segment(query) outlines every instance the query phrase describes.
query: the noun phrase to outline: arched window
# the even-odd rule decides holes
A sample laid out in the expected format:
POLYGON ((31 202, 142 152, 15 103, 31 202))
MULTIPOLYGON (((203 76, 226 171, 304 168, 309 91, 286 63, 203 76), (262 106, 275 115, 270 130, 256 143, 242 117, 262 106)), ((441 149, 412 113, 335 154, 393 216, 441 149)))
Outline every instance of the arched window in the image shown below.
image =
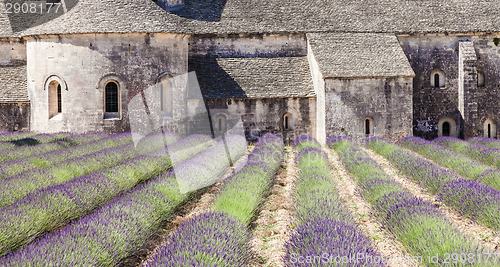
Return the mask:
POLYGON ((291 113, 287 113, 283 115, 283 129, 286 130, 292 130, 293 128, 293 124, 292 115, 291 113))
POLYGON ((106 119, 113 118, 119 118, 119 108, 120 104, 119 97, 119 86, 117 82, 115 81, 108 81, 105 85, 104 95, 105 111, 104 109, 106 119))
POLYGON ((61 86, 59 82, 54 80, 55 81, 50 82, 49 87, 48 85, 49 101, 49 118, 51 118, 57 115, 62 113, 62 90, 61 86))
POLYGON ((441 87, 445 87, 446 81, 445 72, 440 69, 436 69, 431 72, 431 86, 437 88, 441 87))
POLYGON ((485 121, 484 126, 484 137, 491 138, 497 138, 497 127, 496 123, 493 119, 489 119, 485 121))
POLYGON ((458 137, 458 134, 456 122, 453 118, 449 117, 444 117, 439 121, 438 126, 438 135, 439 137, 443 136, 458 137))
POLYGON ((374 128, 373 122, 373 118, 371 117, 366 117, 364 121, 364 134, 367 135, 372 135, 373 133, 373 126, 374 128))
POLYGON ((477 83, 478 87, 484 87, 485 85, 485 78, 484 73, 480 70, 478 70, 477 73, 477 83))
POLYGON ((172 116, 173 107, 172 88, 172 82, 171 80, 172 76, 168 75, 163 75, 160 81, 160 87, 161 111, 163 116, 172 116))

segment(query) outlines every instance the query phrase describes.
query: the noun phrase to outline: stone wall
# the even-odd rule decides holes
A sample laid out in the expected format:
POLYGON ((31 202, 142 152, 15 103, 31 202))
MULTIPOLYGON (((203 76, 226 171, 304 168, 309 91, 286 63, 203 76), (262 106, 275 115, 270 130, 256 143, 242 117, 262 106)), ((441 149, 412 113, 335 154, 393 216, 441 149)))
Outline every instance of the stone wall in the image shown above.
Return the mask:
MULTIPOLYGON (((209 107, 211 118, 217 118, 220 114, 228 118, 228 128, 232 128, 240 120, 243 124, 243 131, 248 141, 254 142, 262 135, 268 133, 273 133, 279 135, 288 143, 292 142, 294 138, 300 135, 306 135, 315 136, 315 130, 312 121, 315 120, 315 113, 316 109, 315 104, 316 98, 272 98, 268 99, 206 99, 206 107, 209 107), (290 113, 292 117, 291 122, 291 129, 287 130, 284 129, 283 117, 286 113, 290 113)), ((205 106, 205 104, 199 101, 195 103, 190 103, 189 108, 192 112, 201 105, 205 106)), ((190 127, 198 127, 193 122, 190 127)), ((200 128, 200 132, 204 133, 207 131, 200 128)), ((213 119, 214 123, 217 120, 213 119)))
MULTIPOLYGON (((93 131, 121 132, 130 130, 127 103, 143 90, 155 84, 161 74, 167 72, 174 76, 187 73, 188 43, 188 37, 184 35, 172 34, 81 34, 79 35, 67 35, 35 37, 27 38, 28 87, 32 103, 31 125, 33 131, 47 131, 51 132, 64 131, 78 132, 93 131), (119 82, 120 98, 120 113, 118 118, 110 119, 104 119, 104 83, 109 80, 115 80, 119 82), (62 96, 63 113, 49 119, 48 86, 51 80, 56 80, 63 85, 62 96)), ((179 98, 174 100, 174 111, 171 120, 174 121, 185 112, 185 94, 175 93, 179 98)))
POLYGON ((25 131, 29 130, 30 126, 30 103, 0 103, 0 129, 4 130, 13 131, 25 131))
POLYGON ((438 137, 440 122, 445 118, 452 118, 457 126, 457 136, 464 137, 465 123, 459 108, 459 82, 459 42, 464 41, 472 41, 477 55, 477 69, 483 71, 485 75, 485 86, 468 90, 469 95, 462 97, 470 98, 472 93, 474 99, 469 105, 477 105, 477 116, 468 124, 474 127, 467 136, 483 134, 483 124, 488 118, 493 119, 498 123, 499 119, 498 105, 500 98, 499 92, 500 80, 500 46, 496 46, 493 41, 496 36, 444 36, 428 35, 426 36, 399 36, 399 40, 416 75, 413 81, 413 99, 414 107, 413 126, 414 134, 423 138, 432 139, 438 137), (445 86, 437 88, 431 85, 432 81, 431 73, 438 68, 445 73, 446 79, 445 86))
POLYGON ((377 136, 389 139, 397 139, 408 136, 412 136, 412 118, 413 114, 412 93, 412 78, 368 78, 364 79, 325 79, 326 121, 326 136, 346 136, 356 139, 366 137, 365 124, 366 119, 370 119, 370 136, 377 136))
POLYGON ((25 63, 26 61, 26 45, 21 39, 17 38, 0 38, 0 65, 7 65, 25 63))
POLYGON ((190 56, 201 56, 205 55, 225 57, 273 57, 296 56, 305 56, 307 53, 305 35, 301 35, 257 34, 252 35, 246 34, 238 34, 236 35, 206 36, 196 36, 191 38, 189 44, 189 50, 190 56))

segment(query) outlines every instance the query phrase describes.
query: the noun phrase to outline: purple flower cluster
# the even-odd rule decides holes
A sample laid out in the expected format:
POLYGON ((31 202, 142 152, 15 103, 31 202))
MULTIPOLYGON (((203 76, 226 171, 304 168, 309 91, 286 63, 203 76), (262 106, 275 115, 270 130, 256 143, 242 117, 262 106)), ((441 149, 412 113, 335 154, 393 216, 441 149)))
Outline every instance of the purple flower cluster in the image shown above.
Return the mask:
MULTIPOLYGON (((310 139, 305 138, 295 143, 296 147, 301 147, 299 154, 295 159, 300 169, 300 175, 297 182, 295 198, 296 202, 296 219, 298 223, 296 231, 285 246, 286 254, 284 261, 286 266, 316 266, 335 265, 331 260, 362 254, 366 256, 377 257, 378 255, 373 249, 369 239, 357 229, 351 215, 339 199, 337 190, 329 169, 329 161, 326 153, 314 146, 310 139), (320 257, 324 255, 329 256, 308 264, 298 259, 320 257)), ((359 261, 351 266, 382 266, 384 264, 370 263, 359 261)))
POLYGON ((215 201, 214 206, 216 213, 206 213, 189 220, 173 233, 166 243, 146 266, 247 266, 251 257, 250 247, 248 245, 249 235, 247 228, 256 210, 263 200, 262 196, 269 187, 273 176, 279 166, 283 156, 284 141, 276 135, 267 134, 257 142, 245 166, 238 172, 226 181, 215 201), (265 156, 269 152, 272 156, 265 156))
POLYGON ((330 147, 335 143, 339 142, 340 141, 348 141, 352 142, 352 139, 346 136, 332 136, 328 138, 326 142, 329 147, 330 147))
MULTIPOLYGON (((411 179, 438 196, 444 203, 452 207, 461 214, 477 221, 482 224, 495 229, 500 229, 500 211, 493 212, 495 207, 500 207, 500 202, 499 191, 493 188, 480 184, 474 180, 465 180, 458 175, 445 169, 434 163, 414 155, 396 145, 391 144, 383 140, 368 143, 367 146, 388 159, 401 171, 411 179)), ((488 176, 489 172, 485 172, 485 177, 479 177, 483 182, 488 180, 488 176)))
POLYGON ((159 251, 151 261, 147 262, 144 266, 176 266, 180 267, 189 266, 249 266, 252 255, 248 243, 250 236, 245 225, 238 220, 232 218, 223 213, 215 213, 209 212, 197 216, 182 224, 176 232, 169 238, 169 242, 159 251))
POLYGON ((455 207, 460 207, 459 211, 472 219, 480 222, 497 230, 500 230, 500 192, 490 187, 479 184, 475 181, 464 179, 459 179, 457 180, 451 180, 445 183, 439 192, 439 198, 444 200, 449 205, 455 207))
MULTIPOLYGON (((339 154, 346 167, 360 184, 363 190, 362 194, 375 208, 383 223, 403 244, 413 255, 422 256, 423 263, 430 266, 442 266, 442 262, 435 263, 428 260, 433 256, 439 255, 442 259, 446 253, 455 253, 459 252, 479 254, 484 252, 480 247, 452 226, 442 214, 430 203, 416 197, 407 192, 388 175, 383 172, 378 164, 369 158, 367 154, 349 142, 345 141, 340 144, 332 144, 332 146, 339 154)), ((367 142, 368 146, 373 147, 378 151, 391 154, 398 149, 384 140, 380 139, 367 142), (388 145, 383 147, 380 143, 388 145)), ((407 160, 399 155, 396 160, 407 160)), ((468 262, 462 266, 468 266, 468 262)))
POLYGON ((446 147, 471 158, 484 164, 491 166, 495 168, 500 168, 500 149, 494 148, 489 147, 464 141, 457 138, 451 137, 441 137, 434 140, 434 142, 444 147, 446 147))
MULTIPOLYGON (((490 171, 493 168, 482 164, 468 157, 447 148, 444 148, 435 143, 416 137, 408 137, 399 141, 398 144, 399 145, 412 150, 427 158, 428 158, 468 179, 476 179, 485 173, 490 171)), ((499 173, 489 173, 488 180, 477 180, 500 191, 500 176, 495 176, 499 173)))
MULTIPOLYGON (((107 170, 96 173, 89 176, 82 176, 66 183, 50 187, 30 193, 22 199, 9 206, 0 209, 0 236, 5 238, 0 238, 0 255, 13 251, 26 244, 48 231, 55 229, 90 212, 97 207, 114 198, 122 192, 140 183, 167 171, 171 166, 170 161, 162 157, 158 157, 153 154, 147 155, 142 155, 107 170)), ((48 249, 56 245, 65 246, 62 242, 47 244, 42 240, 28 247, 15 257, 27 257, 35 262, 42 259, 41 265, 73 265, 64 263, 66 259, 60 259, 60 264, 56 261, 52 262, 43 260, 47 253, 38 255, 34 252, 39 245, 48 249)), ((177 184, 171 172, 168 180, 160 179, 168 182, 165 186, 150 182, 149 185, 164 194, 171 192, 176 200, 182 200, 185 196, 179 196, 177 184)), ((85 246, 79 250, 92 250, 92 244, 83 245, 73 240, 75 247, 67 250, 62 254, 56 254, 61 252, 55 251, 49 256, 54 259, 65 253, 71 254, 71 250, 79 246, 85 246)), ((188 142, 184 139, 178 142, 186 147, 199 145, 191 138, 186 138, 188 142)), ((156 208, 155 204, 158 199, 152 198, 150 204, 137 209, 156 208)), ((85 227, 106 227, 107 222, 103 221, 96 225, 88 225, 85 227)), ((130 201, 123 210, 125 216, 132 207, 130 201)), ((109 228, 111 234, 119 230, 123 231, 127 229, 109 228)), ((67 230, 50 235, 68 235, 67 230)), ((189 149, 186 155, 186 160, 193 155, 189 149)), ((101 257, 106 252, 98 250, 91 253, 101 253, 101 257)), ((123 217, 110 217, 121 221, 123 217)), ((200 138, 200 142, 206 142, 206 138, 200 138)), ((77 257, 83 257, 88 254, 83 253, 77 257)), ((164 196, 159 200, 168 201, 164 196)), ((207 147, 199 147, 200 152, 207 147)), ((149 194, 144 194, 145 198, 149 199, 149 194)), ((208 154, 206 158, 212 156, 208 154)), ((181 154, 176 156, 181 158, 181 154)), ((83 262, 83 258, 78 258, 83 262)), ((9 263, 11 259, 6 259, 9 263)))
POLYGON ((287 253, 284 258, 285 266, 344 266, 343 263, 347 266, 385 266, 379 255, 372 247, 369 239, 351 224, 348 224, 342 221, 318 217, 315 217, 298 227, 296 232, 285 246, 287 253), (361 256, 366 259, 362 261, 361 256), (352 258, 359 259, 353 261, 352 258), (352 259, 350 261, 344 259, 352 259))

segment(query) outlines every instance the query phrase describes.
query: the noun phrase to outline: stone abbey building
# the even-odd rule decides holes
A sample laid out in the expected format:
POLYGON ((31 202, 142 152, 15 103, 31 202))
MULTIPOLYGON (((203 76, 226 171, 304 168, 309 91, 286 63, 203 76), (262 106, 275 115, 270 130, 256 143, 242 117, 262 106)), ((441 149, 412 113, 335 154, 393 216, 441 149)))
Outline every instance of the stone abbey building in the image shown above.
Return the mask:
POLYGON ((0 0, 0 127, 10 130, 28 130, 44 132, 65 131, 77 132, 96 131, 119 132, 130 130, 128 102, 148 88, 171 78, 194 71, 204 101, 192 101, 182 86, 159 86, 161 119, 166 128, 190 127, 185 116, 204 106, 208 108, 215 127, 229 127, 235 116, 242 120, 246 137, 251 139, 268 132, 280 134, 288 141, 301 134, 308 134, 324 142, 327 136, 344 135, 356 138, 372 135, 393 139, 413 135, 429 138, 447 135, 465 138, 476 136, 499 137, 500 104, 500 3, 496 0, 220 0, 128 0, 46 0, 35 13, 21 7, 28 1, 15 0, 0 0))

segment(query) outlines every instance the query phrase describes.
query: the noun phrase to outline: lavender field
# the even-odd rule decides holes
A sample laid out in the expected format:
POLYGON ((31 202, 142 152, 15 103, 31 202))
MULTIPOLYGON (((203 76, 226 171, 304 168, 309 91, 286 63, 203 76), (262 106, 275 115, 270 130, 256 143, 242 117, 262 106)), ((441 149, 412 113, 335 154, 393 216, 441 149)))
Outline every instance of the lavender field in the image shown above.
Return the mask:
POLYGON ((500 266, 500 159, 496 140, 443 138, 430 141, 412 137, 393 143, 380 138, 368 138, 359 143, 344 137, 330 137, 325 145, 308 136, 300 136, 288 147, 278 135, 266 134, 254 144, 248 144, 243 136, 229 134, 217 139, 204 135, 179 136, 173 133, 163 133, 147 136, 137 143, 130 133, 110 135, 102 133, 73 134, 69 133, 42 134, 2 132, 0 136, 0 266, 500 266))

